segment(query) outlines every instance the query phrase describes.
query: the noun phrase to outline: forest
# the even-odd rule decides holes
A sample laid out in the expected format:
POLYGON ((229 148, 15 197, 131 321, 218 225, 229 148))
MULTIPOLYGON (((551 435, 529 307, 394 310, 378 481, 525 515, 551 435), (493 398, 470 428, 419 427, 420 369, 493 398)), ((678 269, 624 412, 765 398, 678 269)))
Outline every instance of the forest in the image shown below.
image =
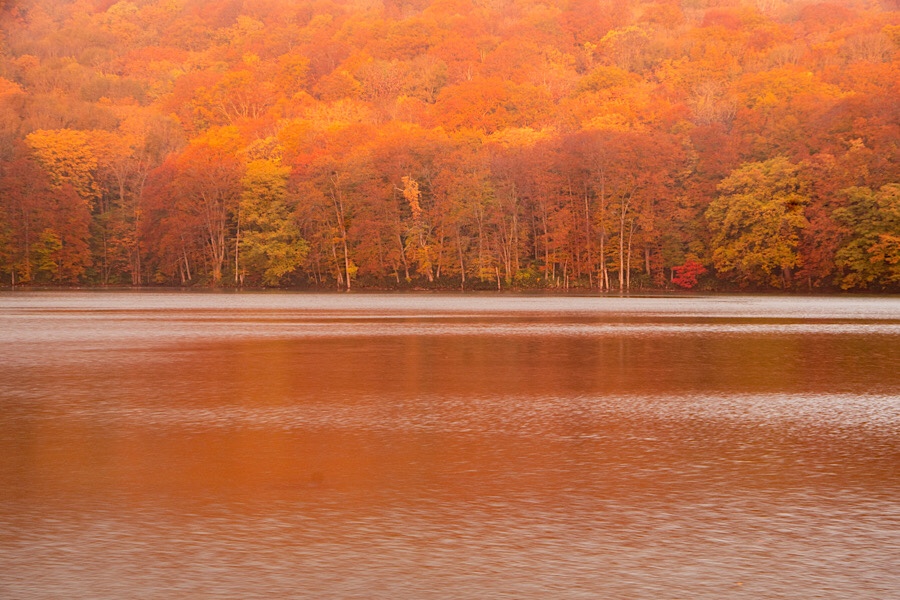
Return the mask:
POLYGON ((0 283, 4 286, 176 286, 317 289, 531 289, 599 291, 678 290, 900 291, 900 12, 895 0, 300 0, 0 0, 0 283))

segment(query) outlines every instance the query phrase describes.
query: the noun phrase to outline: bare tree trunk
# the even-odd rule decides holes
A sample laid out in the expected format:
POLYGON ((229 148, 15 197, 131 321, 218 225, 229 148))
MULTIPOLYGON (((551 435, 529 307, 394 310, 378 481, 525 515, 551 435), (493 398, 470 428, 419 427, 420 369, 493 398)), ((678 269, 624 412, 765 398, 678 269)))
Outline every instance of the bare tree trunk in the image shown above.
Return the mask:
POLYGON ((619 290, 620 292, 624 291, 625 265, 624 249, 625 241, 624 228, 625 214, 623 209, 620 218, 619 245, 619 290))
POLYGON ((632 219, 629 226, 629 231, 627 251, 627 259, 626 266, 627 264, 626 277, 626 289, 630 291, 631 266, 632 252, 632 247, 634 228, 634 220, 632 219))
POLYGON ((484 239, 483 216, 480 206, 476 211, 478 227, 478 272, 479 280, 484 281, 484 239))
POLYGON ((239 261, 239 250, 241 218, 240 208, 238 207, 236 223, 235 246, 235 259, 234 276, 235 284, 238 285, 242 283, 239 276, 240 272, 239 261))
POLYGON ((344 260, 344 265, 346 277, 346 289, 349 291, 351 288, 351 280, 350 267, 349 254, 347 241, 346 235, 342 237, 342 241, 344 260))
POLYGON ((139 173, 134 194, 133 211, 133 224, 134 246, 132 250, 133 254, 132 283, 139 286, 142 285, 142 262, 141 235, 140 235, 144 185, 148 174, 147 169, 141 169, 139 173))
POLYGON ((600 205, 599 219, 600 233, 599 264, 600 262, 599 283, 600 291, 609 291, 609 280, 608 269, 606 261, 606 241, 605 218, 606 203, 605 188, 605 173, 601 166, 600 173, 600 191, 599 195, 600 205))
POLYGON ((593 279, 594 268, 593 259, 593 248, 591 231, 589 198, 588 194, 587 185, 585 185, 584 195, 583 193, 585 216, 585 226, 587 257, 587 271, 589 275, 589 281, 590 289, 594 288, 593 279))
POLYGON ((182 275, 182 283, 193 280, 192 278, 188 256, 186 252, 186 248, 182 244, 182 249, 184 264, 184 271, 182 275), (186 274, 186 280, 184 279, 186 274))
POLYGON ((442 271, 445 249, 445 224, 443 216, 442 216, 440 225, 438 231, 439 248, 435 276, 436 279, 440 279, 442 271))
POLYGON ((622 195, 619 219, 619 291, 622 292, 625 288, 626 269, 625 242, 625 225, 631 198, 637 188, 633 188, 632 190, 622 195))
POLYGON ((550 270, 549 245, 549 233, 546 213, 546 209, 542 206, 542 223, 544 243, 544 264, 545 279, 546 281, 550 270))
POLYGON ((336 266, 337 284, 338 288, 344 287, 344 274, 339 265, 340 261, 337 255, 337 248, 335 244, 333 238, 331 245, 335 268, 336 266))
POLYGON ((346 282, 346 288, 349 292, 351 288, 351 279, 349 253, 347 238, 346 218, 343 203, 342 195, 338 189, 336 176, 332 176, 331 180, 332 186, 330 191, 334 209, 341 237, 343 254, 344 271, 346 282))
POLYGON ((405 279, 407 282, 411 280, 409 269, 408 262, 405 255, 405 249, 401 235, 398 232, 397 236, 397 240, 399 245, 401 261, 403 265, 405 274, 405 279))
POLYGON ((31 272, 32 274, 30 255, 30 223, 25 209, 23 205, 22 210, 22 216, 25 230, 24 233, 24 272, 26 277, 26 281, 31 281, 31 272))
POLYGON ((457 224, 456 230, 456 234, 458 254, 460 267, 461 283, 461 290, 464 290, 466 279, 466 271, 464 261, 464 256, 461 243, 461 233, 457 224))

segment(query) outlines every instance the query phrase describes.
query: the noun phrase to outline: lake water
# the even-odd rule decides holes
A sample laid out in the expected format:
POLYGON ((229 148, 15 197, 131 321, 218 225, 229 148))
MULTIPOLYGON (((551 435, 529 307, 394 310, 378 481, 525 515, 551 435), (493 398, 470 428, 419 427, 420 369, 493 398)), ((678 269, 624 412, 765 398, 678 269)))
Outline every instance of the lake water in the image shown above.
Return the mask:
POLYGON ((410 598, 784 598, 883 599, 900 595, 900 298, 688 297, 632 298, 442 295, 0 292, 0 598, 410 598))

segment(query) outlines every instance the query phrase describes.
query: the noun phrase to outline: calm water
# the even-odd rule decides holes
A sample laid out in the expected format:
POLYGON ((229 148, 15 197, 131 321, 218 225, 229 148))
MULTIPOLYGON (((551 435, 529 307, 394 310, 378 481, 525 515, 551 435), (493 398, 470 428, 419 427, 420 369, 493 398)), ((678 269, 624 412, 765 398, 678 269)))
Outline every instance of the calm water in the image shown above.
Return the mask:
POLYGON ((786 598, 883 599, 900 595, 900 298, 593 298, 581 297, 7 292, 0 295, 0 598, 786 598))

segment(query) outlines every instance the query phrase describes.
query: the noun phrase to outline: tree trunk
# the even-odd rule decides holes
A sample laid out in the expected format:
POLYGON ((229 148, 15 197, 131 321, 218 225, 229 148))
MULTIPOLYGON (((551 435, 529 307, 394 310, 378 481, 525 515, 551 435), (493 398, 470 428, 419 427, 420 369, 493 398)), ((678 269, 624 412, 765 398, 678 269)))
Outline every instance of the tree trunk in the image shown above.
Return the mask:
POLYGON ((344 285, 344 274, 340 267, 340 263, 339 259, 337 255, 337 248, 335 244, 333 238, 331 244, 331 245, 334 262, 336 270, 337 280, 337 284, 338 288, 342 288, 344 285))
POLYGON ((626 290, 630 290, 630 277, 631 269, 632 247, 634 228, 634 220, 630 220, 627 249, 626 272, 626 290))
POLYGON ((593 259, 593 250, 591 230, 590 219, 590 210, 587 186, 585 186, 584 194, 585 224, 587 259, 587 271, 589 275, 589 281, 590 289, 594 288, 593 279, 594 268, 593 259))
POLYGON ((346 289, 349 291, 351 288, 351 281, 350 266, 348 246, 346 236, 342 238, 343 253, 344 257, 344 263, 346 279, 346 289))
POLYGON ((625 288, 626 269, 625 242, 625 224, 631 198, 635 191, 636 187, 621 197, 621 202, 619 220, 619 291, 622 292, 625 288))
POLYGON ((338 189, 336 177, 332 176, 331 180, 332 186, 330 191, 336 218, 341 238, 343 254, 344 270, 344 274, 346 282, 346 290, 350 291, 351 285, 349 251, 347 239, 346 218, 343 203, 342 195, 338 189))
POLYGON ((405 254, 405 249, 403 241, 400 233, 397 233, 397 239, 398 243, 400 252, 401 261, 404 268, 405 276, 405 281, 409 282, 411 280, 408 263, 405 254))
POLYGON ((239 263, 239 248, 240 234, 241 218, 240 209, 238 209, 236 223, 235 246, 235 261, 234 274, 235 284, 239 285, 240 282, 239 277, 240 272, 239 263))
POLYGON ((464 290, 466 279, 466 271, 464 263, 464 256, 461 243, 461 236, 458 225, 456 231, 457 244, 459 261, 460 266, 461 284, 461 290, 464 290))

